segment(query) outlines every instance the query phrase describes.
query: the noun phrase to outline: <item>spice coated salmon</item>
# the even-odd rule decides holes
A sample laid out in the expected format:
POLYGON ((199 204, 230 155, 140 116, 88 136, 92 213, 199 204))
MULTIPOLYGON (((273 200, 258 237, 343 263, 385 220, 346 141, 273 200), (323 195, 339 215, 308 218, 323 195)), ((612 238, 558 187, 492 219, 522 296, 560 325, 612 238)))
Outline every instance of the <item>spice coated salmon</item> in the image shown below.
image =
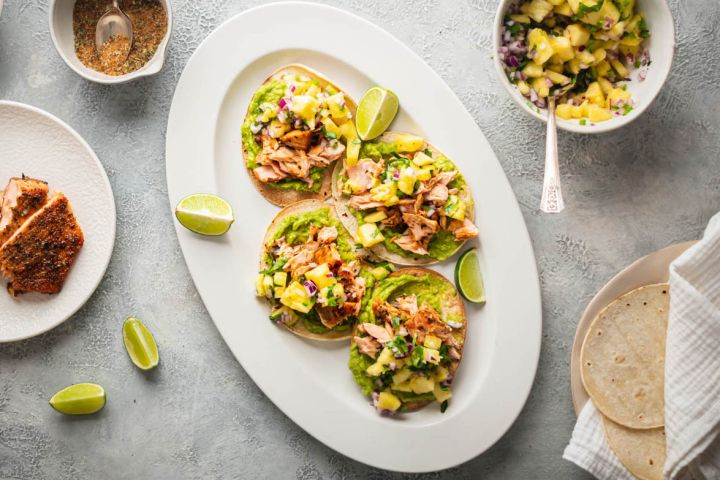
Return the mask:
POLYGON ((4 244, 21 225, 47 201, 48 191, 48 186, 46 182, 21 176, 21 178, 11 178, 6 187, 3 194, 0 194, 0 247, 4 244))
MULTIPOLYGON (((0 273, 9 280, 8 291, 13 296, 23 293, 32 292, 51 294, 59 292, 84 242, 84 236, 67 198, 60 192, 51 192, 45 203, 38 206, 10 236, 0 247, 0 273)), ((18 196, 16 186, 25 187, 26 183, 17 185, 5 190, 3 197, 3 215, 0 222, 5 222, 5 204, 18 196)), ((12 215, 10 222, 16 225, 16 216, 12 215)))

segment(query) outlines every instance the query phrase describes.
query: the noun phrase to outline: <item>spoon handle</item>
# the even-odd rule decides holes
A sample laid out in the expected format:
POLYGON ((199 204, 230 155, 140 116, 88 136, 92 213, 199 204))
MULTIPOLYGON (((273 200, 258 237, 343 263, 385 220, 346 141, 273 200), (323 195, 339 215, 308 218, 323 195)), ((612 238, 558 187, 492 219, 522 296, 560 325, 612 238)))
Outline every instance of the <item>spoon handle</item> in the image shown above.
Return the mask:
POLYGON ((565 207, 561 190, 557 141, 557 133, 555 111, 555 97, 548 97, 548 114, 547 129, 546 152, 544 178, 540 209, 546 213, 560 213, 565 207))

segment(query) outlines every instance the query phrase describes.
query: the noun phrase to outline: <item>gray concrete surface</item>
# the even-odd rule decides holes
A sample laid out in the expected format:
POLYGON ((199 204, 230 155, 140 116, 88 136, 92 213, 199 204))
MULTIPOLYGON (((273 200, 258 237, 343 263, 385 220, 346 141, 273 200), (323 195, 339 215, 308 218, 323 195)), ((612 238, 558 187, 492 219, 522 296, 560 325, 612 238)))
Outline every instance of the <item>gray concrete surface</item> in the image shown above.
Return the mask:
MULTIPOLYGON (((195 290, 180 253, 169 212, 164 171, 164 131, 174 87, 193 49, 222 21, 260 2, 244 0, 173 0, 176 21, 167 65, 159 75, 129 85, 106 87, 84 81, 67 68, 53 48, 47 26, 48 0, 6 0, 0 20, 0 97, 40 106, 70 123, 94 148, 108 171, 118 207, 118 230, 115 254, 103 283, 85 307, 65 324, 36 339, 0 346, 0 479, 157 478, 295 478, 300 479, 409 478, 375 470, 345 458, 311 438, 273 406, 239 366, 216 331, 195 290), (46 400, 59 388, 81 380, 103 383, 110 395, 104 412, 90 418, 66 418, 52 411, 46 400), (121 343, 120 323, 130 313, 145 319, 159 341, 162 359, 159 370, 144 376, 131 366, 121 343)), ((544 308, 544 340, 536 382, 523 413, 505 437, 483 455, 455 469, 423 478, 477 479, 588 478, 584 472, 560 458, 574 422, 569 390, 569 355, 576 323, 585 304, 614 273, 641 255, 679 241, 698 237, 712 214, 720 209, 720 28, 720 11, 715 0, 671 1, 679 33, 674 68, 663 93, 641 119, 620 132, 590 137, 563 133, 559 141, 568 209, 560 216, 539 215, 544 127, 521 113, 504 94, 492 70, 490 40, 496 0, 339 0, 331 2, 385 27, 420 54, 454 89, 488 136, 518 196, 533 240, 541 274, 544 308)))

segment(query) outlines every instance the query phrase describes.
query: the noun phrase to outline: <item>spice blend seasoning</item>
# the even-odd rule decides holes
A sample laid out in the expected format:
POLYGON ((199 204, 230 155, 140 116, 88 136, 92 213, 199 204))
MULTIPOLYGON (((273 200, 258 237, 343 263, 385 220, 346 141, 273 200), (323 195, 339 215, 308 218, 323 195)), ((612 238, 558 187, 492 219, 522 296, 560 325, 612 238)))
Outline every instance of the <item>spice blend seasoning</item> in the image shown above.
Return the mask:
POLYGON ((126 0, 120 3, 121 8, 131 20, 133 29, 133 45, 126 60, 124 60, 129 44, 129 39, 119 36, 114 36, 103 45, 99 54, 95 47, 95 34, 97 22, 107 10, 108 0, 77 0, 74 6, 73 17, 73 26, 76 56, 88 68, 113 76, 123 75, 139 69, 151 59, 167 32, 167 15, 161 3, 157 0, 126 0))

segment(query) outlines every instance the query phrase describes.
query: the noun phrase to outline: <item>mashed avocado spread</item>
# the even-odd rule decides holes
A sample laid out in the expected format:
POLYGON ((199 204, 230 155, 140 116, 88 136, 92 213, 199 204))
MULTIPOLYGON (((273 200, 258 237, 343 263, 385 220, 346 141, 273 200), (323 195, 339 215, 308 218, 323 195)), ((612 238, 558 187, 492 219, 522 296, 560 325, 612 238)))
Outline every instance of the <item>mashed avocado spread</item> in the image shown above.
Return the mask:
MULTIPOLYGON (((274 80, 263 85, 255 92, 248 109, 248 113, 241 127, 242 140, 246 153, 246 164, 247 168, 253 169, 257 167, 256 159, 257 155, 262 149, 255 139, 255 135, 252 133, 251 126, 256 123, 257 118, 262 112, 259 106, 265 103, 277 104, 283 96, 287 87, 282 81, 274 80)), ((310 171, 309 178, 314 181, 311 188, 302 180, 290 178, 277 182, 268 182, 275 187, 281 189, 291 189, 299 191, 318 192, 321 186, 323 168, 313 167, 310 171)))

